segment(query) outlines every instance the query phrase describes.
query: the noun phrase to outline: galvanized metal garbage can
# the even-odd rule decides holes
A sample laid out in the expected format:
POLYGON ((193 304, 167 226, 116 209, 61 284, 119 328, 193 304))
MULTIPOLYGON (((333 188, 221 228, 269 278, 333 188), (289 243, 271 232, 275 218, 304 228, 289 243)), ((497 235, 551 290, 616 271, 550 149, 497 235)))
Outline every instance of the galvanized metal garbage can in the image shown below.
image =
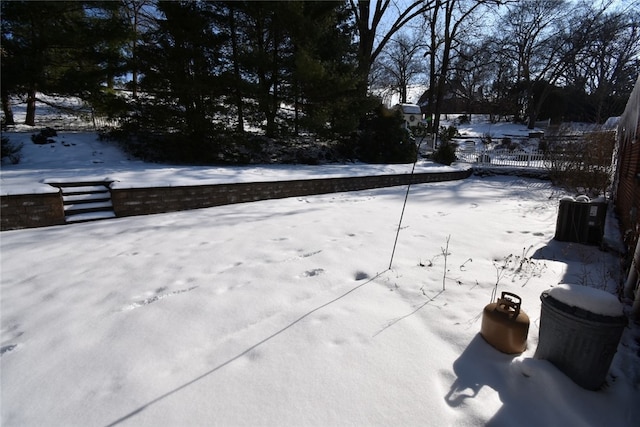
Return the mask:
POLYGON ((539 342, 533 358, 548 360, 581 387, 591 390, 598 390, 604 383, 621 337, 627 322, 622 310, 622 306, 614 295, 607 292, 584 286, 563 284, 542 293, 541 298, 542 302, 539 335, 539 342))

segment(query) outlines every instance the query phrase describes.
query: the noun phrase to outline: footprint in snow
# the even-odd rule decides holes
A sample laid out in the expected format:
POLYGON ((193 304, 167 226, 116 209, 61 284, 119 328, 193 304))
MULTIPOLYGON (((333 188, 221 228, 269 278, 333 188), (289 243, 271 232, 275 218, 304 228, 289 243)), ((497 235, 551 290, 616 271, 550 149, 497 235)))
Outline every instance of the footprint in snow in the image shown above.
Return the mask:
POLYGON ((11 344, 7 345, 0 347, 0 356, 4 355, 6 353, 10 352, 16 348, 17 346, 17 344, 11 344))
POLYGON ((320 253, 322 252, 322 250, 318 250, 316 251, 315 251, 303 254, 299 257, 303 258, 307 258, 320 253))
MULTIPOLYGON (((165 298, 173 296, 190 291, 197 288, 199 286, 196 286, 185 289, 182 289, 163 294, 159 294, 142 300, 136 301, 122 308, 120 311, 126 311, 131 310, 151 304, 165 298)), ((161 292, 167 288, 161 287, 156 290, 157 293, 161 292)))
POLYGON ((360 271, 359 271, 355 273, 355 277, 354 278, 356 281, 363 280, 370 278, 370 277, 367 273, 360 271))
POLYGON ((310 277, 317 276, 323 273, 324 273, 324 269, 320 268, 317 268, 317 269, 310 270, 305 272, 303 275, 305 277, 310 277))

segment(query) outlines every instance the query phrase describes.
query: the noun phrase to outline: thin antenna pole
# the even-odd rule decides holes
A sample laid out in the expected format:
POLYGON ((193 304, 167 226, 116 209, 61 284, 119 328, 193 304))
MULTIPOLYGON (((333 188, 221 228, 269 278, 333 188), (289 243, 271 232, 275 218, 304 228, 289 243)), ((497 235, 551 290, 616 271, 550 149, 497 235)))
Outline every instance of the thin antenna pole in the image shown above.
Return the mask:
POLYGON ((399 222, 391 255, 388 269, 391 269, 395 253, 401 227, 406 206, 410 190, 417 161, 419 154, 420 147, 425 137, 422 137, 418 145, 417 150, 416 160, 414 161, 410 175, 409 183, 407 187, 404 200, 399 222))

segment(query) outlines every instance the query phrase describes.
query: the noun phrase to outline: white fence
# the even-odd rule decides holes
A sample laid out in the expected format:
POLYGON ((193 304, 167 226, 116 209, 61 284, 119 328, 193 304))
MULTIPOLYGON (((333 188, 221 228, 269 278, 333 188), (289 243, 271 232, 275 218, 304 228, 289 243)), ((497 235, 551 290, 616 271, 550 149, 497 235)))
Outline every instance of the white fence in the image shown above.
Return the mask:
POLYGON ((469 163, 479 167, 508 167, 527 168, 544 169, 550 167, 550 162, 542 151, 538 150, 520 150, 498 149, 486 149, 480 150, 464 148, 457 151, 456 154, 458 161, 469 163))

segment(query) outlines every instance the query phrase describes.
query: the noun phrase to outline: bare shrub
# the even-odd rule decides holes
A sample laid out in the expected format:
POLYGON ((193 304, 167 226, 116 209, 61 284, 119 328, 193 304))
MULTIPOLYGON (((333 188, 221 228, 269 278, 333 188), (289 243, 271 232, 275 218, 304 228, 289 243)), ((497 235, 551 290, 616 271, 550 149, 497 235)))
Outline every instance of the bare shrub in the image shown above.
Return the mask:
POLYGON ((615 142, 615 133, 603 131, 586 133, 579 135, 559 132, 558 134, 546 137, 543 146, 546 152, 547 166, 551 180, 554 184, 565 188, 576 193, 586 194, 591 197, 605 195, 611 184, 611 178, 613 170, 612 159, 615 142))

